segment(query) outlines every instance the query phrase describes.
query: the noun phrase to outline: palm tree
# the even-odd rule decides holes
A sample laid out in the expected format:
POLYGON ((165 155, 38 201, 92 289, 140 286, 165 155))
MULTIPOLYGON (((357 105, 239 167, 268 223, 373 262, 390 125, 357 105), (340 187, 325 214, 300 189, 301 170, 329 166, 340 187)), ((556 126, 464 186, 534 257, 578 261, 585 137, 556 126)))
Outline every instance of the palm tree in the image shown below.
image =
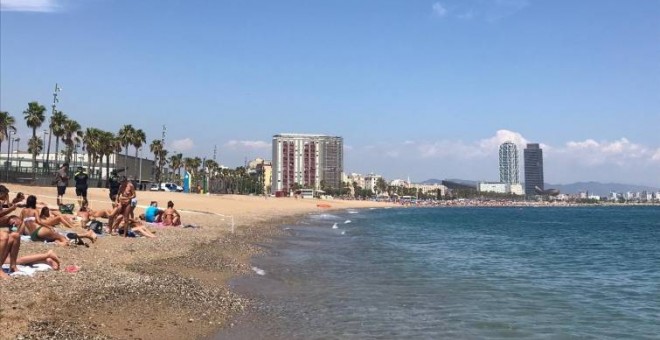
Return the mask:
MULTIPOLYGON (((16 127, 14 126, 15 122, 15 118, 5 111, 0 111, 0 151, 1 149, 1 145, 4 140, 9 139, 10 131, 16 134, 16 127)), ((10 151, 9 147, 10 143, 8 143, 7 152, 9 156, 10 151)))
POLYGON ((90 175, 94 175, 97 162, 100 158, 102 153, 101 147, 101 136, 102 130, 95 128, 87 128, 84 135, 83 140, 83 144, 86 150, 88 155, 88 159, 91 160, 92 164, 90 171, 90 175))
POLYGON ((154 162, 158 165, 158 169, 156 173, 156 182, 160 183, 161 175, 161 164, 165 164, 160 160, 165 157, 164 156, 165 152, 164 147, 161 141, 161 140, 156 139, 151 142, 150 146, 150 150, 154 155, 154 162))
POLYGON ((138 169, 138 150, 142 147, 143 143, 146 143, 146 136, 145 132, 141 129, 136 129, 133 134, 131 143, 135 148, 135 169, 138 169))
MULTIPOLYGON (((181 153, 177 153, 171 156, 170 155, 169 162, 170 166, 175 174, 177 175, 177 180, 179 180, 180 180, 180 175, 179 171, 182 166, 182 162, 183 156, 181 153)), ((178 184, 180 183, 177 181, 177 185, 178 184)))
MULTIPOLYGON (((42 105, 35 101, 28 103, 28 107, 23 113, 28 127, 32 128, 33 132, 32 135, 32 139, 37 139, 36 131, 43 123, 45 119, 45 114, 46 108, 42 105)), ((32 152, 32 165, 33 181, 37 180, 36 179, 36 162, 37 152, 35 152, 36 148, 35 148, 31 150, 32 152)))
POLYGON ((105 187, 108 187, 108 183, 110 172, 109 168, 110 166, 110 157, 117 152, 121 152, 122 149, 121 142, 112 132, 101 131, 99 136, 100 154, 101 158, 106 155, 106 180, 105 187))
POLYGON ((36 154, 40 153, 43 149, 43 142, 41 138, 37 136, 33 137, 31 137, 28 142, 28 152, 33 153, 31 154, 36 154))
POLYGON ((119 131, 117 135, 121 142, 122 147, 126 148, 125 149, 124 168, 125 174, 127 169, 127 162, 128 148, 132 143, 134 137, 135 131, 134 127, 130 123, 122 127, 119 131))
POLYGON ((65 144, 67 146, 66 151, 66 156, 65 161, 70 164, 71 158, 73 151, 77 144, 82 142, 83 133, 80 124, 76 121, 71 119, 67 119, 63 125, 63 133, 62 140, 65 144))
POLYGON ((64 136, 64 125, 67 120, 68 122, 68 116, 61 111, 55 111, 53 115, 51 116, 49 128, 52 130, 52 134, 55 138, 55 160, 56 166, 58 166, 59 148, 59 143, 60 139, 64 136))

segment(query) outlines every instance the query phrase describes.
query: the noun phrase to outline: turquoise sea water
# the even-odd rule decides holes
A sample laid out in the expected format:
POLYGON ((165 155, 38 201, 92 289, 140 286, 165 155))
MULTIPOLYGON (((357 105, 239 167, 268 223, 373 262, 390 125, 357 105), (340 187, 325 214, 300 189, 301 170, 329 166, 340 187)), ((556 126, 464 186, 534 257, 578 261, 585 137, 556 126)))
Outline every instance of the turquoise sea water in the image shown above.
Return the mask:
MULTIPOLYGON (((303 224, 287 227, 287 236, 279 238, 271 245, 271 254, 253 259, 254 269, 265 275, 233 282, 238 290, 259 298, 259 310, 269 321, 248 325, 254 332, 271 338, 402 339, 451 339, 523 338, 527 339, 606 338, 659 339, 660 335, 660 207, 581 207, 577 208, 453 208, 360 210, 310 216, 303 224)), ((228 332, 225 337, 241 337, 240 332, 228 332)))

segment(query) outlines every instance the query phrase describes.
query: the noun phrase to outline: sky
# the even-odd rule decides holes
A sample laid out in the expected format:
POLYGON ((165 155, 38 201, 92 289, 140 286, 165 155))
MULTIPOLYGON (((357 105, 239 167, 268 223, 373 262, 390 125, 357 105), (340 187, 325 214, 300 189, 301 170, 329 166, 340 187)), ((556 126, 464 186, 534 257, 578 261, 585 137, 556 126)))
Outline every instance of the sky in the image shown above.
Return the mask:
POLYGON ((21 114, 32 100, 50 108, 55 82, 61 86, 58 108, 85 127, 96 127, 115 132, 126 123, 146 131, 148 143, 159 138, 165 125, 167 149, 191 156, 212 158, 216 147, 218 163, 235 168, 256 157, 271 159, 271 136, 280 133, 318 133, 344 137, 345 172, 378 173, 389 179, 409 178, 414 182, 436 177, 498 181, 497 145, 508 140, 518 144, 521 160, 524 143, 539 143, 543 146, 546 183, 565 184, 583 180, 660 186, 660 0, 557 0, 551 1, 531 0, 332 0, 231 1, 169 0, 0 0, 0 109, 18 118, 19 137, 31 135, 21 114))

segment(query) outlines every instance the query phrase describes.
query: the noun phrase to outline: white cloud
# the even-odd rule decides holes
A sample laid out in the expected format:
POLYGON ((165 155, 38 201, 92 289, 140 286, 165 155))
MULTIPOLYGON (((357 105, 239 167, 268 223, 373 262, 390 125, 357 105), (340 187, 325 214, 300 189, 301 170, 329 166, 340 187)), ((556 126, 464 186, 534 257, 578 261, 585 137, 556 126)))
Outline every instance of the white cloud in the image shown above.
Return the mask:
POLYGON ((60 8, 60 7, 55 0, 0 0, 0 10, 5 11, 11 11, 34 12, 51 12, 55 11, 60 8))
MULTIPOLYGON (((350 169, 356 164, 368 165, 365 170, 378 172, 387 170, 391 176, 396 177, 411 171, 410 165, 414 164, 413 175, 422 178, 460 178, 478 180, 498 180, 498 148, 503 142, 510 141, 518 146, 521 168, 521 176, 523 175, 524 149, 527 143, 532 142, 519 132, 504 129, 496 131, 491 137, 471 141, 453 140, 416 140, 414 144, 407 140, 356 147, 347 158, 352 159, 344 165, 352 171, 360 169, 350 169), (392 162, 392 158, 396 158, 398 162, 392 162)), ((539 143, 543 150, 546 181, 550 183, 566 183, 591 180, 605 182, 636 183, 660 186, 660 146, 648 146, 633 142, 626 138, 599 141, 591 137, 583 140, 569 141, 562 144, 551 145, 539 143)))
POLYGON ((192 139, 188 138, 183 138, 185 139, 175 140, 171 142, 171 148, 176 151, 180 152, 184 151, 188 151, 194 148, 194 143, 192 139))
POLYGON ((448 12, 446 8, 439 2, 435 2, 432 6, 432 10, 435 15, 439 17, 443 17, 447 15, 448 12))
POLYGON ((244 141, 235 140, 231 140, 224 145, 228 147, 234 149, 238 148, 249 149, 264 149, 272 147, 270 142, 258 141, 252 141, 248 140, 244 141))

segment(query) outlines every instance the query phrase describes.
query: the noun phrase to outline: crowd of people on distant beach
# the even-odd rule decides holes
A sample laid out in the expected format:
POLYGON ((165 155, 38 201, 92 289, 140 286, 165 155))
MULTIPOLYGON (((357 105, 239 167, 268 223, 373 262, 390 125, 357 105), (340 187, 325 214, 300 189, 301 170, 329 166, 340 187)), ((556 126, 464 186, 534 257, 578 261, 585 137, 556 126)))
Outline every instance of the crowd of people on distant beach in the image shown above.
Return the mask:
POLYGON ((132 179, 124 176, 120 178, 115 170, 111 173, 109 185, 111 208, 94 210, 89 205, 87 194, 89 177, 82 167, 78 168, 74 175, 76 195, 79 209, 74 213, 74 204, 65 204, 64 199, 69 180, 68 164, 64 163, 56 173, 53 182, 57 189, 57 205, 53 207, 38 201, 35 195, 26 195, 20 192, 10 199, 10 189, 0 183, 0 267, 4 264, 9 264, 8 273, 0 269, 0 279, 7 279, 11 273, 18 271, 17 266, 44 263, 56 270, 60 268, 60 261, 54 251, 19 257, 21 236, 25 236, 25 241, 42 242, 53 242, 57 245, 68 246, 73 244, 86 246, 97 241, 100 234, 134 237, 139 236, 155 238, 155 233, 149 228, 164 226, 181 226, 181 218, 172 201, 167 201, 167 209, 160 209, 154 200, 137 219, 134 215, 137 204, 137 194, 132 179), (59 231, 58 227, 67 228, 67 232, 59 231), (68 232, 74 229, 83 229, 77 232, 68 232), (104 223, 98 219, 106 219, 108 223, 104 223))

